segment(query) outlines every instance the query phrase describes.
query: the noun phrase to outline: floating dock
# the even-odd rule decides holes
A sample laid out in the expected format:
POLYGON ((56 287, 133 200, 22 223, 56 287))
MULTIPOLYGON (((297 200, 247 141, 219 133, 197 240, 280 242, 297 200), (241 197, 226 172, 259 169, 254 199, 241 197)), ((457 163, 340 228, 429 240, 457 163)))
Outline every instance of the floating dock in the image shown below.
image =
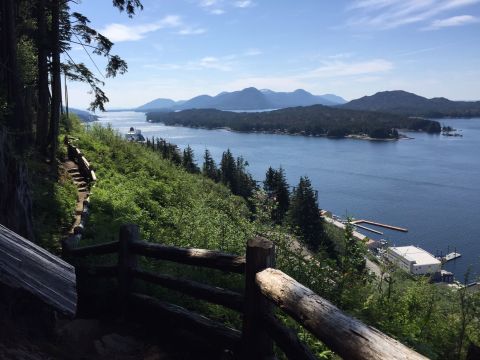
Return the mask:
POLYGON ((444 263, 445 263, 449 261, 454 260, 457 258, 461 257, 461 254, 457 252, 452 252, 442 257, 437 257, 444 263))
POLYGON ((379 223, 367 220, 362 219, 360 220, 356 220, 352 221, 352 224, 359 226, 356 224, 361 224, 363 223, 372 225, 385 228, 388 229, 403 232, 408 232, 408 229, 400 227, 390 225, 386 224, 379 223))
POLYGON ((357 224, 355 224, 355 227, 363 229, 380 235, 383 235, 383 232, 377 230, 364 226, 357 224))

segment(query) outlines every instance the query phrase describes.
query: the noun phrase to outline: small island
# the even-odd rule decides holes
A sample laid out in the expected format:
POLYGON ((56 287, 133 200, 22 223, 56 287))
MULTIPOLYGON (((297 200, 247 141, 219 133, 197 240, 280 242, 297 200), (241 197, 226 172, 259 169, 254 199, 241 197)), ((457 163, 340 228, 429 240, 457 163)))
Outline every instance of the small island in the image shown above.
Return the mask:
POLYGON ((229 130, 243 132, 259 132, 311 136, 324 136, 332 138, 343 138, 350 137, 371 140, 395 140, 404 137, 396 129, 403 129, 409 131, 420 131, 437 134, 441 132, 440 122, 419 118, 410 118, 402 115, 381 113, 370 111, 349 110, 318 105, 287 108, 273 111, 252 113, 223 111, 214 109, 193 109, 175 112, 150 112, 145 115, 148 122, 160 122, 170 126, 184 126, 196 128, 216 129, 225 128, 229 130))

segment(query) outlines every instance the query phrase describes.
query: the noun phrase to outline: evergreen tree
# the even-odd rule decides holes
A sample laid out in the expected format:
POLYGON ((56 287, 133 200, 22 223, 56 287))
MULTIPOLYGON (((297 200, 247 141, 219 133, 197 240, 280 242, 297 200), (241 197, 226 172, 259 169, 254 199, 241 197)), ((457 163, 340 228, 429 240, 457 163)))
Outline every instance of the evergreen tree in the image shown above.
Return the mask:
POLYGON ((199 173, 200 171, 194 160, 194 153, 192 148, 188 145, 186 149, 184 149, 183 154, 182 161, 182 165, 188 173, 199 173))
POLYGON ((229 187, 234 194, 238 194, 238 187, 236 163, 234 158, 229 148, 227 151, 223 153, 220 165, 221 177, 221 182, 229 187))
POLYGON ((290 201, 290 195, 283 168, 281 167, 277 170, 270 167, 269 168, 266 173, 266 177, 264 183, 264 189, 271 199, 275 202, 276 206, 272 211, 271 218, 277 223, 281 223, 283 220, 288 210, 290 201))
POLYGON ((323 227, 323 221, 320 215, 320 210, 318 206, 317 197, 308 177, 301 177, 298 186, 293 190, 290 202, 290 207, 288 215, 289 221, 294 230, 303 240, 307 246, 314 250, 322 248, 326 250, 331 255, 333 255, 333 246, 331 242, 325 235, 323 227))
POLYGON ((208 149, 205 150, 204 158, 204 162, 202 171, 204 175, 218 183, 219 179, 219 171, 208 149))
POLYGON ((267 171, 266 174, 264 182, 264 189, 266 192, 266 193, 270 195, 273 194, 273 193, 275 189, 275 183, 274 185, 275 180, 274 179, 276 171, 270 166, 267 171))
POLYGON ((281 166, 274 176, 274 182, 275 186, 274 191, 275 200, 277 204, 277 208, 275 209, 272 217, 275 222, 281 223, 285 217, 290 205, 290 196, 289 187, 286 179, 284 170, 281 166))
POLYGON ((248 162, 246 162, 241 156, 236 159, 236 176, 237 180, 236 182, 238 186, 237 192, 236 194, 243 197, 243 198, 248 199, 252 196, 254 191, 256 188, 256 184, 254 180, 251 175, 247 172, 246 167, 248 166, 248 162))

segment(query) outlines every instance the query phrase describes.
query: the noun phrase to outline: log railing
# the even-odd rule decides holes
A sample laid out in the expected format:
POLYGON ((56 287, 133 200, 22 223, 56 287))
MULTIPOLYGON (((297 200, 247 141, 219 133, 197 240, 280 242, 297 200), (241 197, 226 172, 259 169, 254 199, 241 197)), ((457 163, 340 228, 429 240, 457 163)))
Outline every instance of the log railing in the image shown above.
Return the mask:
POLYGON ((225 347, 233 350, 241 359, 274 359, 274 342, 291 359, 316 359, 309 348, 299 340, 295 331, 285 326, 275 315, 275 305, 289 315, 337 354, 347 359, 426 359, 423 356, 377 330, 347 315, 333 305, 275 267, 275 251, 273 243, 258 236, 248 241, 245 257, 201 249, 181 248, 140 241, 138 227, 134 225, 123 225, 120 231, 119 241, 79 248, 65 249, 70 259, 118 252, 118 262, 116 266, 103 266, 77 267, 78 273, 96 277, 116 277, 118 281, 118 308, 123 316, 132 315, 139 319, 160 322, 173 328, 181 327, 206 337, 225 347), (237 311, 243 315, 242 331, 236 330, 179 306, 161 301, 150 296, 133 292, 134 280, 141 280, 183 293, 237 311), (144 270, 138 264, 138 256, 221 270, 227 272, 245 274, 245 289, 244 294, 194 281, 144 270))
POLYGON ((78 166, 80 174, 87 180, 90 182, 96 182, 97 178, 95 173, 91 165, 80 150, 80 149, 74 146, 66 136, 64 143, 67 147, 67 155, 69 159, 75 162, 78 166))

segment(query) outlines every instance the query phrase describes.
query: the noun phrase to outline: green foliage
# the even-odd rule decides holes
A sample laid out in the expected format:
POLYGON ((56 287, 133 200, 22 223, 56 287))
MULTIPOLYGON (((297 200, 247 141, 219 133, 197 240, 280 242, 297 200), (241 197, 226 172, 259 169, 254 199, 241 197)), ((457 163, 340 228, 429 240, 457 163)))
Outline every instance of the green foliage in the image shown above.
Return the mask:
POLYGON ((252 233, 253 229, 248 220, 249 212, 243 200, 234 196, 224 187, 200 175, 189 174, 162 157, 159 153, 139 144, 126 142, 111 129, 107 129, 94 125, 89 131, 82 133, 78 144, 89 160, 95 167, 99 179, 92 196, 92 210, 88 234, 95 243, 115 239, 120 225, 126 223, 135 223, 139 225, 144 239, 179 246, 188 246, 222 250, 235 253, 242 253, 247 239, 252 233))
POLYGON ((77 188, 71 179, 64 173, 53 173, 50 167, 39 160, 31 160, 28 165, 33 194, 33 216, 35 237, 40 245, 54 252, 59 252, 61 238, 66 234, 73 223, 75 208, 77 197, 77 188))

